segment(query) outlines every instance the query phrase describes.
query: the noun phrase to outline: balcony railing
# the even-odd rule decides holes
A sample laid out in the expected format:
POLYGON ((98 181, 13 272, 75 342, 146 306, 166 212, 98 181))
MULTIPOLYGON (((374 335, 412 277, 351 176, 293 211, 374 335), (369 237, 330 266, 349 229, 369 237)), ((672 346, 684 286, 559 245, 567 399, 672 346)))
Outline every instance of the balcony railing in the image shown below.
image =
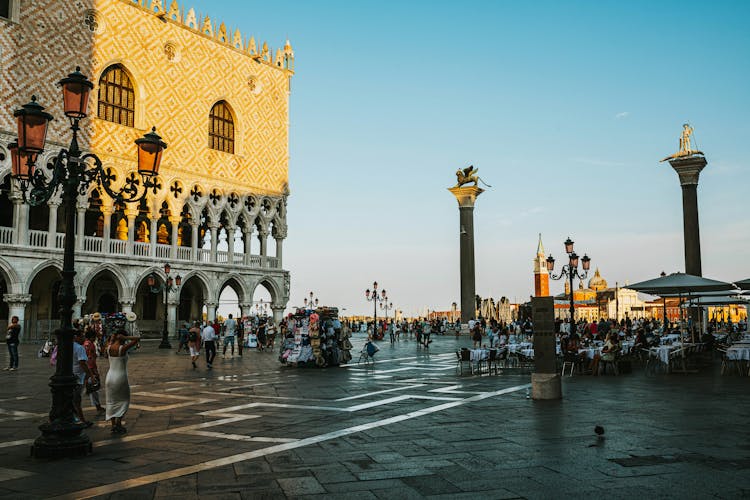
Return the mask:
POLYGON ((46 231, 33 230, 29 230, 29 245, 33 247, 42 247, 42 248, 47 246, 47 238, 49 233, 46 231))
POLYGON ((133 242, 133 255, 143 257, 148 257, 150 253, 150 243, 142 242, 133 242))
MULTIPOLYGON (((231 263, 228 251, 216 251, 216 263, 268 269, 279 269, 280 265, 277 257, 254 255, 247 256, 244 252, 234 252, 231 263)), ((131 252, 134 257, 151 257, 151 242, 133 242, 131 251, 128 240, 109 240, 108 254, 112 255, 127 256, 131 252)), ((178 246, 176 250, 176 260, 192 262, 211 263, 211 250, 202 248, 196 249, 195 259, 191 247, 178 246)), ((29 230, 28 235, 28 246, 38 248, 47 248, 50 235, 49 231, 29 230)), ((100 254, 104 252, 104 238, 91 236, 83 236, 83 252, 100 254)), ((160 260, 172 260, 172 245, 157 244, 155 250, 155 257, 160 260)), ((13 245, 13 227, 0 227, 0 245, 13 245)), ((54 249, 64 249, 65 234, 55 233, 54 249)))
POLYGON ((127 254, 127 240, 110 240, 110 253, 114 254, 123 255, 127 254))
POLYGON ((84 236, 84 241, 83 250, 87 252, 98 253, 102 253, 103 239, 98 237, 84 236))
POLYGON ((9 227, 0 227, 0 244, 8 245, 12 244, 13 238, 13 228, 9 227))
POLYGON ((188 247, 178 247, 177 252, 177 259, 180 260, 188 260, 186 261, 192 260, 192 248, 188 247))
POLYGON ((160 259, 169 259, 171 256, 171 245, 157 244, 156 247, 156 257, 160 259))
POLYGON ((210 250, 206 249, 198 249, 197 252, 198 252, 198 256, 197 261, 202 262, 210 262, 210 250))

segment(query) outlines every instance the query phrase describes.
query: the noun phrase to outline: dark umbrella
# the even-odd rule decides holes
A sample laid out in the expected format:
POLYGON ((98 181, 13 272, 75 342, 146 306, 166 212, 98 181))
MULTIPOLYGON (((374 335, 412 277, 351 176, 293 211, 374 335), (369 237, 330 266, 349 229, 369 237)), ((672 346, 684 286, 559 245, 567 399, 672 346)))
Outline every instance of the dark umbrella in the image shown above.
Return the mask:
POLYGON ((750 290, 750 278, 735 282, 735 285, 744 290, 750 290))
POLYGON ((735 286, 729 283, 683 273, 673 273, 661 277, 641 282, 628 286, 628 288, 645 293, 662 296, 677 296, 687 295, 689 297, 703 293, 734 290, 735 286))

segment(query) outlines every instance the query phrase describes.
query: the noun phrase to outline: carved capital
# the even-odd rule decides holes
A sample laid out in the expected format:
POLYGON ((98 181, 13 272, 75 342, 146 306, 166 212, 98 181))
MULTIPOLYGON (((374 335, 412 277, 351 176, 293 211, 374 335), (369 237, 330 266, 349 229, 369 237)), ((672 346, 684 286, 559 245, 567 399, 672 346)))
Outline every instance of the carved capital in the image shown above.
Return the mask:
POLYGON ((477 198, 485 190, 473 186, 469 187, 459 187, 447 188, 456 198, 460 208, 473 208, 477 198))
POLYGON ((689 156, 687 157, 677 158, 669 160, 670 164, 677 173, 682 186, 697 185, 699 181, 699 177, 701 170, 708 164, 704 156, 689 156))
POLYGON ((32 298, 32 294, 3 294, 3 301, 12 306, 23 306, 31 302, 32 298))

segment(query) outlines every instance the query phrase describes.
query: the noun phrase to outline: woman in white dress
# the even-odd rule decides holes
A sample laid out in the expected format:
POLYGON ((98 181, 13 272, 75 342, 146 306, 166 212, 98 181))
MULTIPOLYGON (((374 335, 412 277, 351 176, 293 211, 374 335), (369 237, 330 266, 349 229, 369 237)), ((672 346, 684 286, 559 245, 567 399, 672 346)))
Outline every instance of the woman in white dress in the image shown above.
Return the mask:
POLYGON ((123 434, 128 431, 122 425, 122 418, 128 410, 130 401, 130 390, 127 369, 127 351, 138 344, 139 337, 129 337, 124 330, 119 330, 111 338, 107 350, 109 362, 109 370, 107 374, 105 385, 106 397, 106 419, 111 421, 112 427, 110 431, 114 434, 123 434))

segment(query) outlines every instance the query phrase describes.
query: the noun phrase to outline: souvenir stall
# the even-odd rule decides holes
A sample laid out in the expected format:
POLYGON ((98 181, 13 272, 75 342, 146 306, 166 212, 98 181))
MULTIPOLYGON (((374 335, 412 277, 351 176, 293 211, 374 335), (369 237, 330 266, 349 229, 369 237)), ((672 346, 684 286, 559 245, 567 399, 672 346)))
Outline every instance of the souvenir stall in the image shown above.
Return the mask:
POLYGON ((336 366, 347 363, 351 360, 351 352, 350 332, 344 328, 338 318, 338 309, 334 307, 319 307, 315 309, 298 309, 295 314, 291 314, 286 318, 287 326, 285 337, 281 343, 280 356, 280 362, 289 366, 306 367, 319 367, 336 366))

